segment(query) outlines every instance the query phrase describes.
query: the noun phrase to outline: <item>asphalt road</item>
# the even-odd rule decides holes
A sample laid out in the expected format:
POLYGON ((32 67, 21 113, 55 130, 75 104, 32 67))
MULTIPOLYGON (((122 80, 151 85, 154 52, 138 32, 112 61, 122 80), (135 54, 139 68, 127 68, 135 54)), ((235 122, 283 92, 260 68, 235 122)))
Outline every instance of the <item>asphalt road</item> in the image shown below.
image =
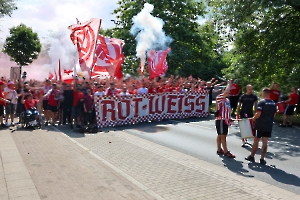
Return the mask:
MULTIPOLYGON (((223 166, 236 173, 245 177, 257 179, 293 192, 300 194, 300 132, 300 127, 286 128, 281 128, 274 125, 272 138, 270 140, 266 160, 268 166, 262 166, 258 163, 250 163, 243 158, 250 154, 251 146, 245 148, 241 147, 241 139, 238 126, 235 124, 230 128, 230 132, 228 136, 228 147, 230 151, 236 155, 236 159, 225 158, 216 154, 216 134, 213 117, 211 116, 207 118, 196 118, 180 120, 171 120, 159 122, 142 123, 131 126, 125 126, 114 128, 154 142, 217 165, 223 166)), ((259 161, 260 155, 256 155, 256 161, 259 161)), ((252 143, 252 138, 248 142, 252 143)), ((259 149, 258 154, 261 153, 259 149)))

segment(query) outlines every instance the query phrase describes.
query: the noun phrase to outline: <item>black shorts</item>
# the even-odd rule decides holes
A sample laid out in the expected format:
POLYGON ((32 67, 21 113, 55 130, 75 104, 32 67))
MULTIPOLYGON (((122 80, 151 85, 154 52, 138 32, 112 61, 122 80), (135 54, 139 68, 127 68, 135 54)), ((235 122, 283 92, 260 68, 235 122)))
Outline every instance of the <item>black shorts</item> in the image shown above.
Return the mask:
POLYGON ((42 107, 43 105, 43 110, 49 110, 48 107, 48 100, 43 100, 43 104, 42 107))
POLYGON ((285 115, 293 115, 294 114, 295 106, 296 105, 287 105, 287 106, 284 112, 285 115))
POLYGON ((262 131, 256 130, 256 134, 255 132, 256 135, 254 135, 258 138, 265 137, 269 137, 267 138, 271 137, 271 132, 262 131))
POLYGON ((50 110, 52 112, 57 112, 58 110, 57 106, 52 106, 48 104, 47 110, 50 110))
MULTIPOLYGON (((0 116, 3 116, 4 114, 4 106, 2 105, 0 105, 0 116)), ((0 123, 1 123, 1 122, 0 121, 0 123)))
POLYGON ((228 133, 228 124, 226 124, 225 120, 215 120, 215 123, 218 136, 219 135, 227 135, 228 133))

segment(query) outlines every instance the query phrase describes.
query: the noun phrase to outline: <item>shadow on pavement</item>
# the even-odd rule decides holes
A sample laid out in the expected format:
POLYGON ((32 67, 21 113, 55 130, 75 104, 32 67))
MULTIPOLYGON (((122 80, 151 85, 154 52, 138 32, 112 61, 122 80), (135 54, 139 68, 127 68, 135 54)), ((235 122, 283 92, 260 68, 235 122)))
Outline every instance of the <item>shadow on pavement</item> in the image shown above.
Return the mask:
POLYGON ((222 157, 222 161, 224 166, 229 170, 242 176, 251 178, 255 177, 252 175, 244 174, 250 172, 244 168, 243 167, 243 163, 242 161, 238 161, 234 159, 230 158, 225 158, 227 157, 219 156, 222 157))
POLYGON ((300 185, 300 178, 297 176, 293 174, 288 173, 282 170, 275 167, 265 165, 261 165, 257 163, 249 163, 248 166, 251 169, 258 172, 263 172, 268 174, 275 180, 284 184, 293 185, 299 187, 300 185))
MULTIPOLYGON (((295 157, 299 157, 300 155, 300 129, 296 128, 297 127, 291 128, 281 128, 276 126, 278 125, 274 125, 273 129, 272 136, 273 137, 269 138, 268 146, 272 148, 278 150, 273 154, 274 153, 269 153, 267 154, 268 158, 278 159, 279 160, 284 161, 282 160, 287 160, 286 156, 295 157)), ((232 131, 229 136, 233 136, 239 138, 240 140, 241 136, 238 127, 234 126, 232 131)), ((251 148, 245 148, 251 152, 251 148)), ((259 151, 258 154, 260 154, 259 151)))

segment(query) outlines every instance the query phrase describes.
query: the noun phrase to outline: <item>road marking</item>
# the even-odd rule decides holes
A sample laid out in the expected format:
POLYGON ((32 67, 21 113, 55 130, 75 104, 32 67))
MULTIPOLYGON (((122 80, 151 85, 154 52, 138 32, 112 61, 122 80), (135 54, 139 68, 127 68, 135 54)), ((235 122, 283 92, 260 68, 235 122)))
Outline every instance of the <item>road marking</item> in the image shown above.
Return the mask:
POLYGON ((52 128, 61 133, 70 140, 89 153, 94 157, 116 172, 117 173, 121 175, 139 188, 155 198, 155 199, 160 200, 165 200, 165 199, 153 191, 148 188, 144 185, 124 172, 107 161, 81 144, 74 139, 70 137, 62 131, 56 127, 52 127, 52 128))
MULTIPOLYGON (((203 126, 190 123, 189 124, 189 125, 203 128, 208 129, 214 129, 212 128, 203 126)), ((184 122, 173 120, 168 120, 171 121, 178 123, 184 123, 184 122)), ((197 122, 196 121, 196 123, 197 123, 197 122)))

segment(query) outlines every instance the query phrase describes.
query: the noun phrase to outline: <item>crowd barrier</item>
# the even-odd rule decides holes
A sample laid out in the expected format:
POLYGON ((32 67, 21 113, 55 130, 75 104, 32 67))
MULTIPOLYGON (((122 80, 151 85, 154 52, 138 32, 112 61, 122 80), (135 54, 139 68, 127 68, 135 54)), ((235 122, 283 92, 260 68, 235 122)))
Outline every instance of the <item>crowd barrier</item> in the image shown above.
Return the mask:
POLYGON ((135 124, 140 122, 153 121, 159 121, 165 119, 177 119, 193 117, 205 117, 209 115, 209 100, 207 92, 189 92, 187 93, 175 93, 153 94, 109 97, 95 97, 95 108, 98 127, 109 127, 135 124))

